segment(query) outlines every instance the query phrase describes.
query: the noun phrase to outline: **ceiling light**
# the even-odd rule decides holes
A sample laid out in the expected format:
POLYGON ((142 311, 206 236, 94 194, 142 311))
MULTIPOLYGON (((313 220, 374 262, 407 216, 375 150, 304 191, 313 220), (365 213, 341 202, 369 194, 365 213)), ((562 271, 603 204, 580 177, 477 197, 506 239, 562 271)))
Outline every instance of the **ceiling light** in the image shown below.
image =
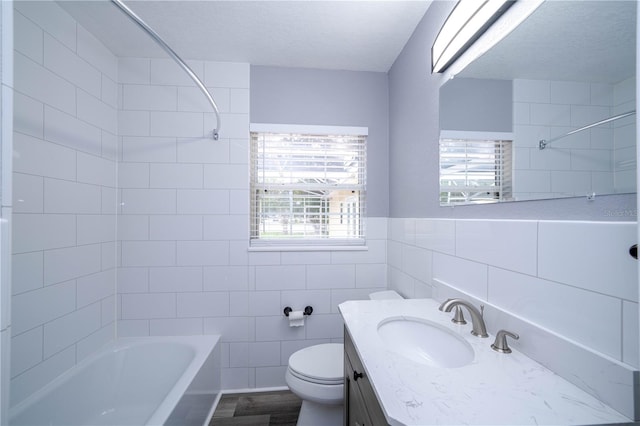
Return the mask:
POLYGON ((438 73, 443 71, 450 65, 492 25, 516 0, 459 0, 442 27, 434 42, 432 49, 432 73, 438 73))

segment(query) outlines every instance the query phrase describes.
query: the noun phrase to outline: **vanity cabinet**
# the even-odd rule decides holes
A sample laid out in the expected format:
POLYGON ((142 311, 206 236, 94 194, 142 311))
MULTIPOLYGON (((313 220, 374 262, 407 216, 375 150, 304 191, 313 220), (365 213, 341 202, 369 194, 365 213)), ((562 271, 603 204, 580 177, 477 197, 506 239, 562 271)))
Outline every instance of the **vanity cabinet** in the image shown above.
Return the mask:
POLYGON ((361 361, 358 356, 351 338, 346 328, 344 334, 344 346, 345 350, 344 357, 344 422, 345 426, 388 426, 383 412, 378 402, 371 384, 365 372, 361 361))

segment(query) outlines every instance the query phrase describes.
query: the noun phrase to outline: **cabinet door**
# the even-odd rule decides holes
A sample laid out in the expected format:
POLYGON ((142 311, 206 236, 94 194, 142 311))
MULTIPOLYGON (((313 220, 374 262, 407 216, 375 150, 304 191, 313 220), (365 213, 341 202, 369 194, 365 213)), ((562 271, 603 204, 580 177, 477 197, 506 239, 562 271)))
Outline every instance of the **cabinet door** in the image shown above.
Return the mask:
POLYGON ((354 370, 348 358, 345 353, 344 368, 345 366, 345 381, 344 385, 345 393, 344 409, 346 426, 371 426, 372 424, 367 413, 366 407, 358 386, 353 377, 354 370))

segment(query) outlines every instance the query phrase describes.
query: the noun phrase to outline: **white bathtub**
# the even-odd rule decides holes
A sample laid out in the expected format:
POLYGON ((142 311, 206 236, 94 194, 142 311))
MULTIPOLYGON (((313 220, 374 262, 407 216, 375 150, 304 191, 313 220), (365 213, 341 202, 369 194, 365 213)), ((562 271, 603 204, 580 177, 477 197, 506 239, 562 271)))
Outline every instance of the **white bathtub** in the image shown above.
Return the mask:
POLYGON ((10 425, 161 425, 165 423, 183 395, 190 393, 217 393, 219 389, 218 336, 191 336, 187 337, 153 337, 120 339, 100 352, 84 360, 75 367, 12 409, 10 415, 10 425))

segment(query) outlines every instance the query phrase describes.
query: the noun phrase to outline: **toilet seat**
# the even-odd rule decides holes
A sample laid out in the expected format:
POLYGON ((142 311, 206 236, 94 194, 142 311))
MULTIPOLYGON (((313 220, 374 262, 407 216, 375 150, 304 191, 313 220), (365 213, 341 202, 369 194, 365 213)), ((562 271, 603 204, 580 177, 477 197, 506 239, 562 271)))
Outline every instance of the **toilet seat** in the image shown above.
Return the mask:
POLYGON ((344 383, 343 373, 343 344, 331 343, 311 346, 300 350, 291 355, 288 365, 288 369, 292 375, 300 379, 308 382, 326 385, 340 385, 344 383))

